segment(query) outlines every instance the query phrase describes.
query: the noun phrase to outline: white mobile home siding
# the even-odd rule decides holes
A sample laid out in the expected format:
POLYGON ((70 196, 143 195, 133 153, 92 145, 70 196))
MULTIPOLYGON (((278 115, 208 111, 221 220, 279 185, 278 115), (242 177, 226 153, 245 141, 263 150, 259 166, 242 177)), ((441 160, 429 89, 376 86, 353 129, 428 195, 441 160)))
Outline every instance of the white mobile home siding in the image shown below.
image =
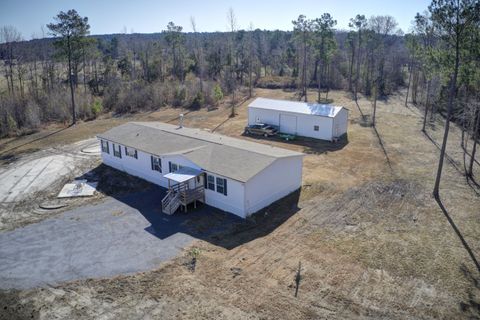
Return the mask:
MULTIPOLYGON (((163 172, 161 173, 157 171, 151 170, 151 155, 142 151, 137 149, 137 159, 130 157, 125 154, 125 146, 121 144, 121 158, 115 157, 113 153, 113 145, 114 143, 117 147, 119 144, 108 141, 109 145, 109 154, 102 152, 102 157, 103 163, 117 169, 164 187, 166 186, 166 179, 163 178, 163 172)), ((162 163, 162 169, 164 169, 164 163, 162 163)), ((167 170, 168 168, 168 162, 167 164, 167 170)))
POLYGON ((270 166, 248 181, 245 185, 245 203, 247 215, 254 213, 261 209, 291 193, 301 187, 302 179, 302 167, 303 157, 300 156, 278 159, 270 165, 270 166))
POLYGON ((222 178, 227 180, 227 195, 225 195, 216 191, 216 182, 215 185, 215 190, 211 190, 206 188, 205 192, 206 202, 207 204, 225 211, 230 212, 234 214, 243 218, 246 218, 246 214, 244 202, 245 192, 245 184, 241 182, 234 180, 218 175, 214 173, 206 172, 207 174, 216 177, 222 178))
MULTIPOLYGON (((169 173, 169 162, 175 163, 175 164, 196 169, 201 170, 197 165, 180 155, 169 155, 160 157, 161 159, 162 172, 152 170, 151 163, 151 154, 137 149, 137 159, 125 155, 125 146, 121 144, 122 158, 119 158, 113 155, 113 145, 114 143, 117 147, 119 144, 108 141, 110 154, 102 152, 102 158, 104 163, 119 170, 141 178, 163 187, 168 187, 168 180, 162 176, 169 173)), ((159 156, 153 155, 153 156, 157 157, 159 156)))
MULTIPOLYGON (((210 205, 225 211, 230 212, 245 219, 246 215, 244 200, 245 198, 244 189, 244 183, 221 176, 204 170, 191 161, 180 155, 167 155, 161 157, 162 169, 162 173, 151 169, 151 154, 141 151, 137 149, 138 160, 132 157, 126 156, 125 151, 125 146, 121 144, 121 150, 122 158, 115 157, 113 154, 113 143, 109 140, 109 153, 102 152, 103 163, 119 170, 161 186, 167 189, 168 181, 162 176, 169 173, 169 162, 179 165, 205 171, 207 174, 223 178, 227 180, 227 195, 216 192, 216 185, 214 191, 207 188, 205 191, 206 204, 210 205)), ((120 145, 115 143, 116 146, 120 145)))
MULTIPOLYGON (((169 172, 169 162, 203 171, 207 174, 227 180, 227 195, 225 195, 216 191, 216 183, 215 186, 215 190, 205 189, 205 195, 206 203, 209 205, 245 218, 245 213, 243 201, 244 197, 244 184, 226 177, 221 176, 213 172, 210 172, 200 167, 191 161, 180 155, 170 155, 162 157, 162 167, 164 174, 169 172)), ((167 183, 166 179, 162 177, 165 181, 165 187, 167 187, 167 183)))

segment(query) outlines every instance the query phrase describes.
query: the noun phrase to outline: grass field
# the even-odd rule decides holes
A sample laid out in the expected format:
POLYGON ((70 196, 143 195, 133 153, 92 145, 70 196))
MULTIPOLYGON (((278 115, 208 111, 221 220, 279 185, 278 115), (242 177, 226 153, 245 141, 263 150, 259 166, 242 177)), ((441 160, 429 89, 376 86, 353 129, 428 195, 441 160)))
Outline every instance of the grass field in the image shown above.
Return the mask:
MULTIPOLYGON (((52 126, 30 136, 0 141, 0 156, 7 159, 50 146, 66 144, 85 139, 116 125, 128 121, 174 121, 180 112, 186 113, 184 124, 241 138, 304 152, 303 186, 299 194, 290 196, 266 209, 244 226, 209 241, 198 241, 193 245, 199 252, 195 273, 186 266, 191 258, 190 248, 181 256, 148 272, 109 279, 93 279, 33 290, 1 292, 0 297, 0 318, 88 318, 120 319, 143 318, 226 319, 397 318, 480 318, 480 200, 479 191, 468 184, 462 174, 463 162, 459 146, 461 132, 454 125, 449 141, 441 191, 443 210, 431 195, 443 129, 440 118, 427 129, 428 137, 420 132, 422 112, 412 106, 404 107, 404 96, 400 93, 378 104, 376 130, 369 126, 361 113, 367 117, 372 113, 370 102, 363 97, 356 105, 347 92, 335 91, 330 94, 335 104, 346 106, 350 111, 348 140, 335 144, 304 139, 292 142, 243 136, 248 100, 236 109, 237 117, 229 118, 230 110, 224 106, 214 111, 201 110, 189 112, 171 108, 119 118, 106 117, 57 132, 61 128, 52 126), (301 276, 298 285, 298 296, 294 297, 299 262, 301 276)), ((280 90, 256 89, 256 96, 292 99, 293 93, 280 90)), ((480 176, 480 168, 475 166, 475 175, 480 176)), ((309 99, 314 100, 316 93, 311 91, 309 99)))

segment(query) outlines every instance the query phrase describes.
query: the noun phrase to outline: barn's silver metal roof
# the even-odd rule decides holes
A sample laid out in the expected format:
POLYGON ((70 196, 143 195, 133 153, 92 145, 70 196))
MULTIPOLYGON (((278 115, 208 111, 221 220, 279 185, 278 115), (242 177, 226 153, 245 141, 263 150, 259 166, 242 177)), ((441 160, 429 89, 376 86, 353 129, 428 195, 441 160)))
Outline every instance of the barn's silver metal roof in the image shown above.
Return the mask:
POLYGON ((322 104, 314 103, 293 101, 262 98, 256 98, 253 102, 249 104, 249 107, 272 110, 312 115, 334 118, 343 107, 326 104, 322 104))
POLYGON ((214 173, 240 181, 245 182, 273 163, 276 159, 304 155, 301 153, 271 146, 225 136, 198 129, 182 127, 159 122, 131 122, 113 128, 102 134, 97 135, 97 137, 140 150, 157 156, 176 155, 182 155, 205 170, 214 173))

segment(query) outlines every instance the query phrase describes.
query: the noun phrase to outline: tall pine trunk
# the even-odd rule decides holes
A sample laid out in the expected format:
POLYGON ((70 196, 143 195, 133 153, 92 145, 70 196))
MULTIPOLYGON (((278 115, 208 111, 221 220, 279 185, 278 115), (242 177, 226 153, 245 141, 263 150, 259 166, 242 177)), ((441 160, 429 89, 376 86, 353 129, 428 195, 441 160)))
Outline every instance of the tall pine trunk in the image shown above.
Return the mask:
POLYGON ((304 53, 303 66, 303 75, 302 79, 303 83, 303 91, 302 93, 304 97, 304 102, 307 102, 308 98, 307 97, 307 76, 306 72, 307 58, 307 52, 306 35, 304 35, 304 50, 303 55, 304 53))
POLYGON ((430 87, 431 80, 427 80, 426 96, 425 103, 424 119, 423 120, 422 132, 426 133, 426 125, 428 112, 429 106, 430 87))
POLYGON ((352 53, 350 62, 349 71, 349 88, 348 88, 351 93, 352 90, 352 79, 353 69, 355 53, 355 48, 353 43, 352 46, 352 53))
POLYGON ((407 92, 407 96, 405 98, 405 107, 408 107, 408 96, 410 93, 410 85, 412 82, 413 64, 413 56, 410 65, 409 64, 408 69, 410 69, 410 71, 408 75, 408 81, 407 92))
POLYGON ((248 70, 249 74, 249 98, 251 98, 253 94, 253 90, 252 77, 252 65, 251 56, 250 58, 248 70))
POLYGON ((360 69, 360 56, 361 38, 361 30, 359 30, 358 33, 358 42, 357 55, 356 60, 357 58, 356 65, 355 83, 354 92, 354 99, 356 102, 358 98, 357 93, 358 95, 358 84, 360 69))
POLYGON ((439 200, 439 190, 440 184, 444 161, 446 150, 449 131, 451 117, 453 112, 453 107, 454 101, 456 94, 456 86, 459 67, 460 62, 459 51, 460 51, 459 44, 459 38, 458 33, 456 37, 455 52, 455 64, 454 71, 450 86, 449 98, 448 103, 446 120, 444 133, 439 160, 433 194, 436 199, 439 200))
POLYGON ((376 107, 377 103, 378 87, 378 81, 379 80, 375 79, 374 84, 374 89, 373 96, 374 100, 373 107, 372 126, 375 127, 376 125, 376 107))
POLYGON ((318 101, 320 104, 321 98, 321 65, 320 68, 320 72, 317 73, 317 78, 318 94, 318 101))
POLYGON ((72 60, 71 53, 71 47, 70 38, 67 38, 68 50, 68 63, 69 79, 71 96, 72 108, 72 125, 76 125, 76 110, 75 105, 74 88, 72 75, 72 71, 71 58, 72 60))
POLYGON ((467 175, 469 178, 473 177, 473 167, 475 160, 479 135, 478 134, 478 133, 480 129, 480 110, 478 110, 476 118, 476 123, 474 127, 473 136, 473 140, 474 144, 472 150, 468 168, 467 175))

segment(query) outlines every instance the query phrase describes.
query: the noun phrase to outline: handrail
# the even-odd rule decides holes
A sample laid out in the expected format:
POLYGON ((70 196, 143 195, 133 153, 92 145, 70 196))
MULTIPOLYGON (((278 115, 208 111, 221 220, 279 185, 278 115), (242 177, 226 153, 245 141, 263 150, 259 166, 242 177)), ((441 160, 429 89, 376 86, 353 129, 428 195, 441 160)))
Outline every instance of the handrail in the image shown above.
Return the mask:
POLYGON ((203 184, 192 189, 187 189, 187 184, 182 183, 175 185, 171 186, 166 195, 162 200, 162 211, 168 214, 173 214, 178 208, 182 204, 186 205, 196 200, 203 199, 204 195, 204 188, 203 184))
POLYGON ((166 196, 162 199, 162 211, 166 213, 171 214, 173 213, 173 208, 177 209, 178 208, 180 199, 179 198, 179 193, 169 191, 166 196))

